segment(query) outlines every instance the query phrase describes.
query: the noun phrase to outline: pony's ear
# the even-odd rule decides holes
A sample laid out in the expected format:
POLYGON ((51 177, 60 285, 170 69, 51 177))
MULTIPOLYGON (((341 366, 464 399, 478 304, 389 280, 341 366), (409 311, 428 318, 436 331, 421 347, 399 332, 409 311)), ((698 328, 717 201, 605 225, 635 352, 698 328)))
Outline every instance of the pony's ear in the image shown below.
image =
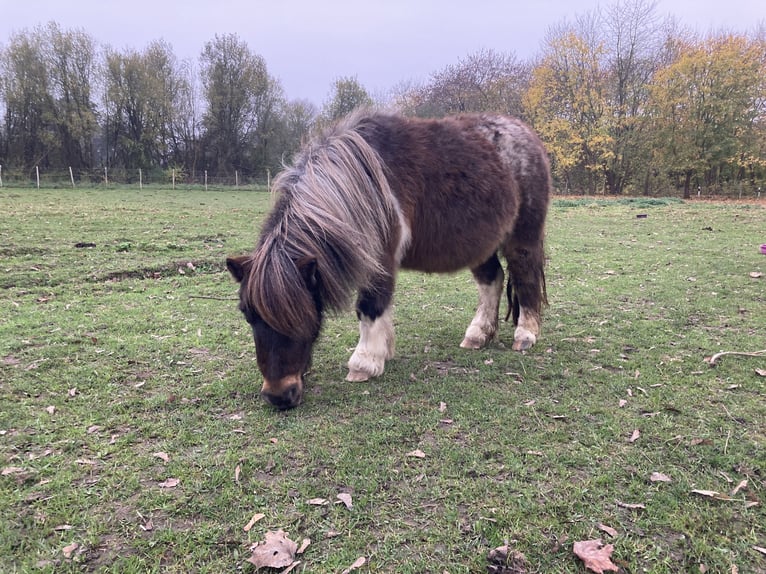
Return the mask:
POLYGON ((315 257, 305 257, 295 263, 303 279, 305 284, 310 291, 315 291, 319 283, 317 265, 317 261, 315 257))
POLYGON ((230 257, 226 259, 226 264, 227 268, 231 274, 238 283, 241 283, 245 277, 249 273, 249 269, 251 265, 251 260, 249 256, 240 256, 236 257, 230 257))

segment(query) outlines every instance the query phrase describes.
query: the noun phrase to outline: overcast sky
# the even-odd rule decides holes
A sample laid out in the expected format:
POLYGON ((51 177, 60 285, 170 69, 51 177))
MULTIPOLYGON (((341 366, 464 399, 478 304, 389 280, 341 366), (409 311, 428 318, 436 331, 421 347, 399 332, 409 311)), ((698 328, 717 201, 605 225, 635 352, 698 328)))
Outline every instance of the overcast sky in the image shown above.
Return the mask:
MULTIPOLYGON (((64 29, 82 29, 99 42, 118 49, 131 48, 142 50, 152 40, 165 39, 179 58, 197 60, 204 44, 218 34, 236 33, 256 53, 264 57, 270 74, 280 80, 289 99, 308 99, 320 106, 330 96, 332 80, 355 75, 365 88, 376 96, 403 82, 427 80, 430 74, 482 49, 514 53, 522 60, 538 54, 547 29, 603 6, 615 4, 610 0, 276 0, 0 0, 0 44, 6 44, 10 35, 54 20, 64 29)), ((702 32, 726 30, 749 32, 766 20, 766 0, 657 0, 657 15, 676 17, 680 23, 702 32)))

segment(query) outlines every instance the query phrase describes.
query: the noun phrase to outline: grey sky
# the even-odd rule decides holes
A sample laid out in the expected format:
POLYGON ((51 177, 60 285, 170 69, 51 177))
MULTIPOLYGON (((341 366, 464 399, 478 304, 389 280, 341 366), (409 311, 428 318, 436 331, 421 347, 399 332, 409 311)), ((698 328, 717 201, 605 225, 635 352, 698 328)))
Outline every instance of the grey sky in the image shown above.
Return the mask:
MULTIPOLYGON (((514 53, 522 59, 538 54, 547 28, 595 9, 600 3, 596 0, 329 0, 219 0, 215 2, 199 0, 34 0, 0 0, 0 44, 5 44, 13 31, 18 32, 54 20, 65 29, 83 29, 98 41, 116 48, 143 49, 151 40, 162 39, 171 44, 177 57, 197 61, 203 45, 217 34, 236 33, 257 53, 265 58, 270 74, 280 79, 289 99, 308 99, 319 105, 328 97, 333 79, 354 75, 373 94, 383 93, 401 82, 424 80, 431 74, 482 48, 514 53)), ((658 0, 657 15, 673 15, 682 23, 701 32, 723 29, 747 33, 766 20, 766 3, 762 0, 658 0)), ((613 5, 613 1, 605 0, 601 6, 613 5)))

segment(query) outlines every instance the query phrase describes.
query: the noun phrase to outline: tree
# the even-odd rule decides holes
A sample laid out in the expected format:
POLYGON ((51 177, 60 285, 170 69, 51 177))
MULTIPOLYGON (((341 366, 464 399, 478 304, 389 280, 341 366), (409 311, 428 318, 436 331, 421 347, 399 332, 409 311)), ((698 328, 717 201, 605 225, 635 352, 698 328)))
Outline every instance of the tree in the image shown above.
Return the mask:
POLYGON ((206 108, 202 121, 205 132, 207 163, 221 174, 227 173, 231 174, 238 169, 260 170, 270 161, 271 139, 275 116, 283 99, 281 85, 269 76, 264 59, 250 51, 247 45, 234 34, 218 36, 206 44, 200 57, 203 91, 206 108))
POLYGON ((373 100, 365 88, 359 82, 355 76, 353 77, 344 77, 336 79, 333 84, 333 90, 330 97, 324 105, 321 116, 323 123, 331 123, 349 114, 356 109, 363 106, 368 106, 373 104, 373 100))
POLYGON ((655 148, 660 165, 672 176, 681 178, 684 197, 689 197, 692 180, 696 180, 699 185, 721 186, 723 178, 742 177, 742 167, 764 159, 751 133, 762 128, 763 117, 764 67, 762 46, 742 36, 725 35, 690 43, 677 60, 656 74, 651 85, 651 111, 656 121, 655 148))
POLYGON ((400 103, 408 113, 425 117, 437 117, 455 113, 474 112, 497 112, 519 117, 523 115, 522 99, 530 78, 530 69, 528 65, 518 61, 514 54, 505 54, 489 50, 481 50, 431 75, 430 80, 423 86, 412 89, 399 96, 400 103))

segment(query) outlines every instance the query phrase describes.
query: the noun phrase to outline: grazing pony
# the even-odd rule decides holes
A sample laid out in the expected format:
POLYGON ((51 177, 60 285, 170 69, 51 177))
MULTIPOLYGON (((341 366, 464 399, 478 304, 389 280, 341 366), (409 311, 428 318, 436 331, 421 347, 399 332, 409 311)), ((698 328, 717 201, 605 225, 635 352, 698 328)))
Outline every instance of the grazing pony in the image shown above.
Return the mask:
POLYGON ((437 120, 412 118, 360 110, 302 148, 292 167, 285 168, 272 183, 279 198, 263 226, 256 250, 248 256, 227 258, 227 267, 240 286, 240 309, 253 330, 258 366, 263 376, 262 397, 277 408, 286 409, 301 404, 304 378, 325 312, 343 309, 355 291, 360 340, 348 364, 348 381, 363 381, 383 374, 385 361, 394 356, 394 332, 391 308, 397 270, 403 268, 444 274, 470 267, 479 289, 478 311, 467 329, 460 347, 482 349, 496 335, 504 275, 498 252, 508 263, 507 299, 515 327, 513 349, 524 350, 532 346, 540 332, 542 303, 546 303, 543 238, 551 185, 548 160, 542 142, 528 126, 513 118, 488 114, 464 115, 437 120))

